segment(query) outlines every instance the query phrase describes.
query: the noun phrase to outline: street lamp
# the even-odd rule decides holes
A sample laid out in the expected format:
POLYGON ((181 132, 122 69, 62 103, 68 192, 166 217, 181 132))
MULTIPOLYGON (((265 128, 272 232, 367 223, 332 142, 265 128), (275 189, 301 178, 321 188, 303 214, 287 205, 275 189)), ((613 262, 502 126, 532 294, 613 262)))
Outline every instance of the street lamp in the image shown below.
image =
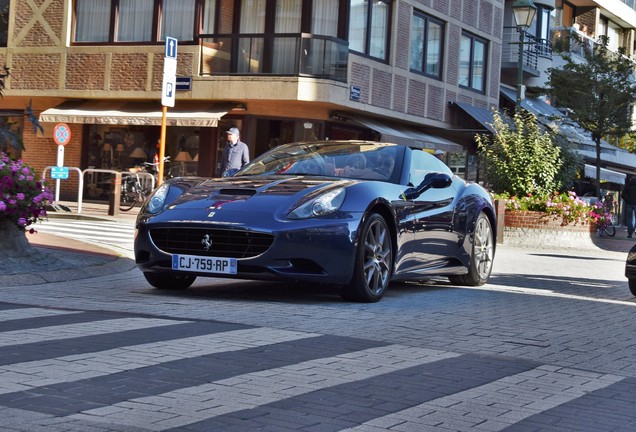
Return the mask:
POLYGON ((521 103, 521 90, 523 83, 523 71, 524 39, 525 33, 532 23, 536 14, 537 8, 533 2, 533 0, 515 0, 512 6, 513 15, 519 36, 518 74, 517 81, 517 88, 516 103, 518 108, 521 103))

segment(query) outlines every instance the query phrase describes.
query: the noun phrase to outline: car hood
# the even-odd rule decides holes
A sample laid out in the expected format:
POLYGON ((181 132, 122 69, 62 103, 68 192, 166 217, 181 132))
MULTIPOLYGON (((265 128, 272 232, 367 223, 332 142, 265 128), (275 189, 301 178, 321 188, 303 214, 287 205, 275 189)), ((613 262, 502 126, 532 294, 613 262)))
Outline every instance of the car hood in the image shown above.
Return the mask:
POLYGON ((170 213, 172 217, 209 220, 211 212, 215 212, 215 221, 224 220, 240 221, 247 215, 252 219, 259 214, 267 215, 271 219, 272 215, 285 215, 301 200, 309 195, 350 183, 350 181, 329 179, 323 177, 273 176, 262 177, 252 176, 214 179, 189 179, 181 181, 177 180, 173 185, 185 189, 182 195, 169 205, 165 213, 170 213))

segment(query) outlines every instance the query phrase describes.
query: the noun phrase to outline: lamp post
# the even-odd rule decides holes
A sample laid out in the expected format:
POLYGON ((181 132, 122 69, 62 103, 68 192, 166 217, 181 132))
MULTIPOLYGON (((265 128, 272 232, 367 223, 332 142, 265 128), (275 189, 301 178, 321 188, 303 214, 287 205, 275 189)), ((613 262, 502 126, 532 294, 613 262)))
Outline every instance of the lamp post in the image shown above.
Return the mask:
POLYGON ((516 104, 518 108, 521 103, 521 90, 523 83, 523 67, 524 45, 524 39, 525 33, 532 23, 536 14, 537 8, 533 2, 533 0, 515 0, 512 6, 514 20, 519 34, 518 74, 517 79, 517 87, 516 104))

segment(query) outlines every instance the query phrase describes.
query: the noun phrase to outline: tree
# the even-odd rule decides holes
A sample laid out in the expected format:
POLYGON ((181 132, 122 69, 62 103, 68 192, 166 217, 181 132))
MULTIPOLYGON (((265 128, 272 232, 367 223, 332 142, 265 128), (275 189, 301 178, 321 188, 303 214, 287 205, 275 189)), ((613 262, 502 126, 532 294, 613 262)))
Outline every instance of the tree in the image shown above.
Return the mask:
POLYGON ((546 92, 552 96, 556 105, 570 109, 570 118, 590 133, 596 146, 596 195, 600 197, 601 141, 604 136, 622 136, 628 133, 632 128, 631 112, 636 92, 636 82, 634 78, 634 63, 622 53, 614 53, 608 50, 608 37, 600 36, 597 44, 587 45, 583 52, 587 62, 577 62, 568 54, 561 54, 566 62, 562 67, 549 69, 550 75, 546 92))
POLYGON ((559 174, 563 164, 560 147, 554 143, 554 136, 549 132, 541 130, 534 115, 517 109, 513 118, 503 117, 496 111, 493 112, 493 127, 496 132, 492 135, 480 135, 476 136, 477 145, 484 164, 486 179, 494 193, 506 193, 516 196, 524 196, 529 194, 546 196, 560 189, 559 174))

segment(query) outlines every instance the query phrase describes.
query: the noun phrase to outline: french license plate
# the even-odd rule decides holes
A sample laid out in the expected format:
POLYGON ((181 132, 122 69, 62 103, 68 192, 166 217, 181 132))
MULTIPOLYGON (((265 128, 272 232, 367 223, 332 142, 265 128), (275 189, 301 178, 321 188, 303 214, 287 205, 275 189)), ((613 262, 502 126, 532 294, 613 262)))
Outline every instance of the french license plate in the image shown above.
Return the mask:
POLYGON ((172 269, 176 270, 207 273, 226 274, 237 274, 237 260, 234 258, 208 257, 174 254, 172 257, 172 269))

